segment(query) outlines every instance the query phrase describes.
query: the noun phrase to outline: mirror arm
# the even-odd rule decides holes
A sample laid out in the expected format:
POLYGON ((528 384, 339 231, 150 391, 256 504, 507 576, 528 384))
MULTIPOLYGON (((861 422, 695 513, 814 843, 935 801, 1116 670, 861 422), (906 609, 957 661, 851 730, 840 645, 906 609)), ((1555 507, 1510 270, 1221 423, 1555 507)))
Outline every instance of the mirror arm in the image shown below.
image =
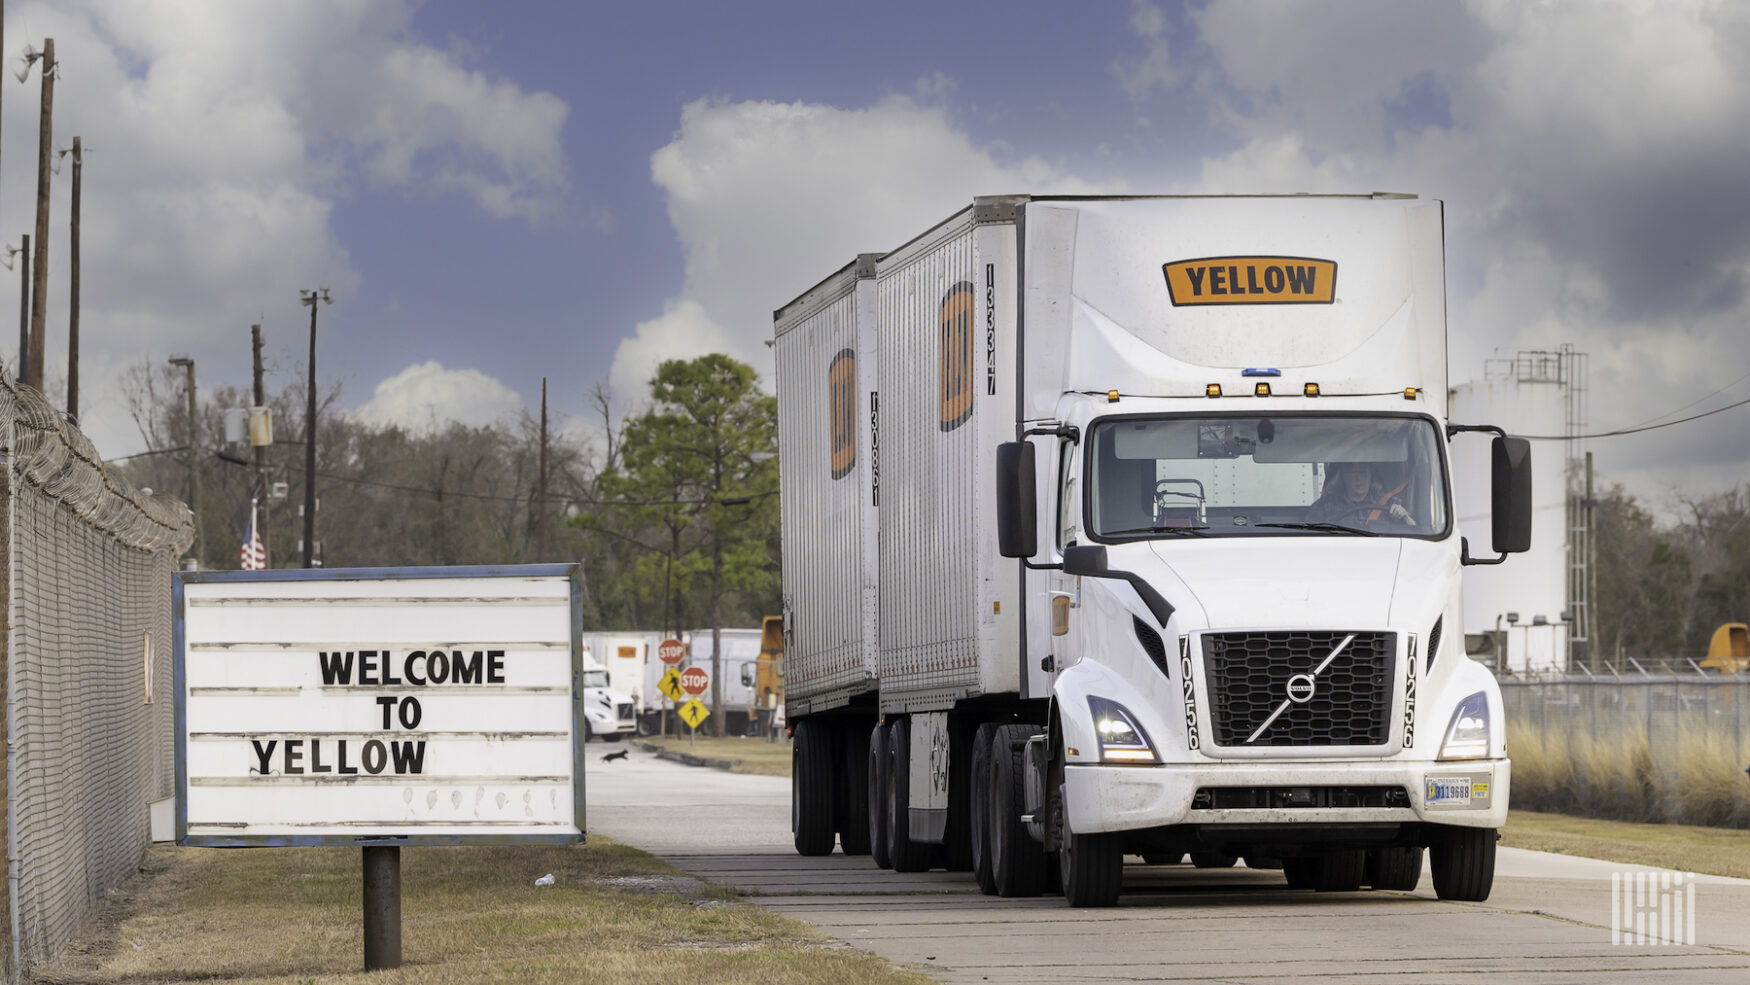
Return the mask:
POLYGON ((1468 538, 1461 537, 1461 566, 1476 565, 1488 565, 1501 564, 1507 559, 1508 555, 1503 553, 1492 559, 1484 558, 1474 558, 1469 555, 1468 546, 1468 538))
POLYGON ((1445 427, 1446 435, 1449 440, 1460 433, 1492 433, 1503 438, 1508 437, 1507 433, 1499 426, 1489 425, 1462 425, 1448 423, 1445 427))
POLYGON ((1020 434, 1023 440, 1027 437, 1038 435, 1051 435, 1068 439, 1074 442, 1079 442, 1080 434, 1079 428, 1074 425, 1066 424, 1051 424, 1026 429, 1020 434))

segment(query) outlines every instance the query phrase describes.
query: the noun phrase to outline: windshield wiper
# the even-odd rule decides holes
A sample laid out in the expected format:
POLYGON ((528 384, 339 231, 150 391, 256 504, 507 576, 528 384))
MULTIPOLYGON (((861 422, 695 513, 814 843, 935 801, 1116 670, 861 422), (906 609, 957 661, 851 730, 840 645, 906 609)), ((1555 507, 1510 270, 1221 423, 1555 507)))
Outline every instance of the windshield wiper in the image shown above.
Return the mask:
POLYGON ((1353 534, 1361 536, 1380 536, 1379 532, 1328 522, 1283 522, 1281 523, 1254 523, 1252 527, 1261 527, 1312 530, 1324 532, 1353 534))
POLYGON ((1115 531, 1100 531, 1101 536, 1110 537, 1142 535, 1175 534, 1184 534, 1199 537, 1208 537, 1203 531, 1210 529, 1206 526, 1166 526, 1160 527, 1135 528, 1115 531))

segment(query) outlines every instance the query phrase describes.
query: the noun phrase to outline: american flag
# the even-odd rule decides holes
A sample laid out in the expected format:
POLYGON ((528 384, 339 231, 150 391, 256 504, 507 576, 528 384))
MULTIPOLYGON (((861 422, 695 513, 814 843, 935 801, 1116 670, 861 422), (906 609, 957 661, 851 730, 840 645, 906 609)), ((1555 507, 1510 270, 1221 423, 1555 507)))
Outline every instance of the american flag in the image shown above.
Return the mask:
POLYGON ((252 499, 251 516, 239 554, 242 570, 260 570, 266 567, 266 552, 256 522, 256 504, 252 499))

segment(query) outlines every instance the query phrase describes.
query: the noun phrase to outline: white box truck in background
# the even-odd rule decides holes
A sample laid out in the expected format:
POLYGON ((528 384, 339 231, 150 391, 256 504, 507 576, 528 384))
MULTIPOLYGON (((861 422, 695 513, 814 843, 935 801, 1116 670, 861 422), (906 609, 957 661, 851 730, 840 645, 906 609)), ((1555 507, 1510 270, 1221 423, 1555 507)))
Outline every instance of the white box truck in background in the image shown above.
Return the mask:
POLYGON ((867 853, 896 870, 971 869, 984 892, 1028 896, 1046 888, 1048 864, 1072 906, 1115 903, 1125 856, 1284 868, 1289 884, 1324 890, 1415 887, 1426 846, 1441 899, 1486 899, 1510 783, 1498 685, 1462 648, 1460 564, 1497 562, 1529 544, 1529 445, 1494 428, 1448 425, 1442 204, 1401 195, 1256 197, 984 198, 887 255, 865 254, 776 313, 788 719, 794 729, 793 830, 801 854, 867 853), (1492 558, 1474 559, 1452 516, 1448 443, 1467 431, 1494 431, 1492 558))
POLYGON ((637 732, 637 720, 635 704, 630 695, 615 688, 611 681, 610 672, 591 652, 583 656, 583 680, 584 698, 582 706, 586 725, 584 739, 599 737, 614 743, 637 732))

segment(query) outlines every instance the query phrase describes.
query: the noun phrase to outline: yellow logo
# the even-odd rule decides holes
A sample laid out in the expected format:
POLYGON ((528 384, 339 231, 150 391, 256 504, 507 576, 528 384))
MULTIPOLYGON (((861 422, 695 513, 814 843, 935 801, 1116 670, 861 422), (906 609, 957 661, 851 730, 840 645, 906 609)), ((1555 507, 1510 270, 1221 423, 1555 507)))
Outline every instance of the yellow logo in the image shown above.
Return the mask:
POLYGON ((972 367, 973 349, 972 326, 976 298, 974 285, 967 280, 954 284, 942 300, 939 315, 940 337, 939 374, 939 426, 942 431, 950 431, 961 425, 971 416, 973 408, 972 367))
POLYGON ((856 453, 854 424, 855 420, 855 353, 847 348, 836 354, 829 367, 828 378, 830 411, 829 416, 831 447, 831 476, 836 480, 850 473, 855 463, 856 453))
POLYGON ((1163 268, 1172 304, 1176 306, 1234 304, 1328 304, 1333 302, 1337 267, 1334 261, 1308 258, 1264 256, 1203 258, 1166 263, 1163 268))

